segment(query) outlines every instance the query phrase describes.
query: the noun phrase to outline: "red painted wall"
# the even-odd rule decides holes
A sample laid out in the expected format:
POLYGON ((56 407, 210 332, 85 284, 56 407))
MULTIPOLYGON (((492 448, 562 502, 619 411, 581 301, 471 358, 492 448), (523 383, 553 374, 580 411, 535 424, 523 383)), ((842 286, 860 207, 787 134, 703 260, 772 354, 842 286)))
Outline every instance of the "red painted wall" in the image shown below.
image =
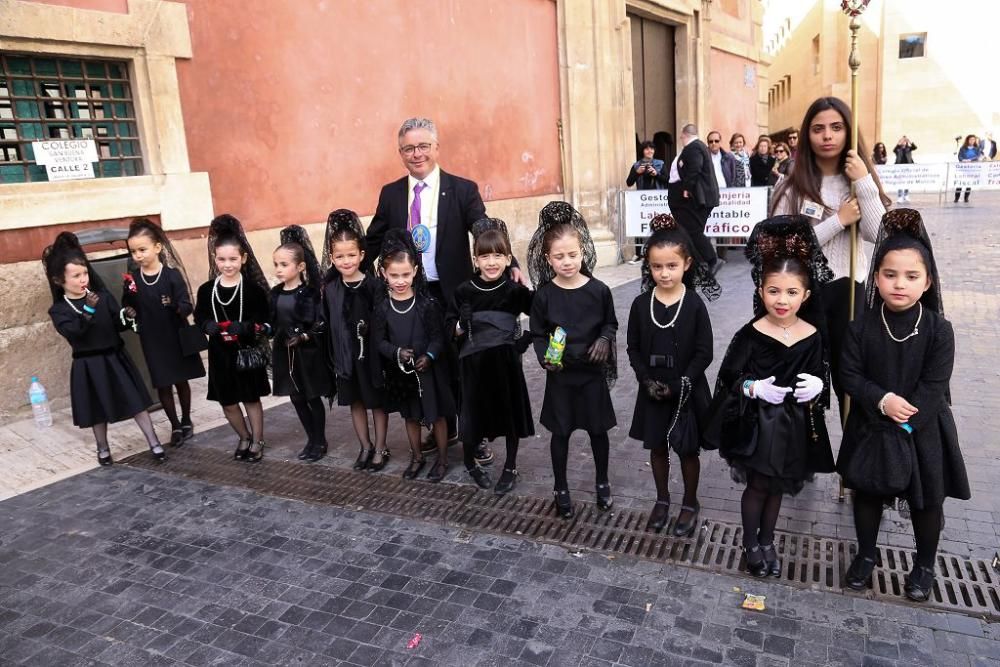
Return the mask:
POLYGON ((178 73, 192 170, 209 172, 216 213, 233 212, 251 229, 323 220, 334 208, 348 207, 363 215, 373 213, 381 185, 405 174, 397 153, 396 133, 401 122, 409 116, 431 116, 439 126, 442 168, 477 181, 485 199, 513 198, 560 192, 562 183, 557 127, 560 107, 555 3, 550 0, 509 0, 503 3, 435 2, 414 3, 403 0, 303 0, 289 3, 266 0, 186 0, 195 58, 178 61, 178 73))
MULTIPOLYGON (((711 107, 711 130, 718 130, 723 136, 723 147, 729 151, 729 139, 733 133, 738 132, 744 135, 750 151, 758 134, 757 98, 758 94, 758 82, 755 75, 753 87, 746 87, 744 79, 744 67, 749 65, 757 70, 756 64, 741 57, 726 52, 710 49, 711 87, 710 92, 713 103, 711 107)), ((708 135, 706 130, 702 136, 708 135)))

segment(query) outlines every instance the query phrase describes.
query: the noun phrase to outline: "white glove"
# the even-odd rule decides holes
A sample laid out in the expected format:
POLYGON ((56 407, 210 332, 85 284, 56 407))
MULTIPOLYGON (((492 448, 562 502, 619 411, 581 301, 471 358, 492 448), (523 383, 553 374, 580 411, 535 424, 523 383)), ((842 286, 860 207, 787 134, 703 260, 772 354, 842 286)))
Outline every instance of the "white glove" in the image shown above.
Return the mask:
POLYGON ((805 373, 801 373, 797 376, 801 381, 797 383, 793 394, 799 403, 809 402, 819 395, 823 388, 823 383, 821 379, 810 374, 805 373))
POLYGON ((758 380, 753 383, 752 393, 754 398, 776 405, 783 403, 785 398, 788 393, 792 392, 792 388, 778 386, 774 384, 775 376, 770 377, 762 380, 758 380))

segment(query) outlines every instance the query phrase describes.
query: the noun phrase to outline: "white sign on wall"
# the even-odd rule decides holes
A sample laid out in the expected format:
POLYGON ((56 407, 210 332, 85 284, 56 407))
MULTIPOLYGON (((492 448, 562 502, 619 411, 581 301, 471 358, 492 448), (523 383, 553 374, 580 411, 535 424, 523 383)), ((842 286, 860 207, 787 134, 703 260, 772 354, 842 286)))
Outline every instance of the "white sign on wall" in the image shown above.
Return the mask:
MULTIPOLYGON (((705 226, 706 237, 721 237, 749 236, 754 226, 767 217, 768 187, 753 187, 751 188, 720 188, 720 205, 714 208, 705 226)), ((656 214, 670 212, 666 190, 625 191, 625 203, 626 237, 645 237, 650 235, 649 223, 656 214)))
POLYGON ((95 178, 93 163, 99 161, 95 141, 91 139, 80 139, 78 140, 49 140, 32 142, 32 146, 36 164, 45 165, 49 181, 59 181, 95 178))

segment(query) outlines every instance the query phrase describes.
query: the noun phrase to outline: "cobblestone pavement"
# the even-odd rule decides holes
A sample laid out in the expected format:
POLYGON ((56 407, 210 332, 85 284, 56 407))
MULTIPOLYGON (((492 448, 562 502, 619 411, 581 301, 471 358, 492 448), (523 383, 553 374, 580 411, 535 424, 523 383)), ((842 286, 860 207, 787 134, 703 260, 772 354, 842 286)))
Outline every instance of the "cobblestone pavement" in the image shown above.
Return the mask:
POLYGON ((327 665, 640 666, 729 664, 746 666, 811 665, 1000 665, 1000 627, 971 618, 849 596, 828 594, 599 553, 575 553, 530 541, 464 532, 456 528, 291 501, 125 467, 90 472, 0 503, 0 665, 327 665), (767 609, 759 613, 738 608, 745 590, 766 596, 767 609))
MULTIPOLYGON (((1000 496, 991 492, 1000 479, 1000 444, 991 435, 1000 431, 1000 369, 994 362, 1000 335, 1000 236, 994 220, 1000 207, 1000 193, 981 193, 970 205, 937 205, 936 198, 926 197, 914 205, 924 212, 942 274, 946 314, 955 325, 958 353, 952 387, 954 409, 973 492, 971 502, 949 501, 945 503, 946 523, 940 551, 975 558, 992 558, 1000 541, 1000 496)), ((619 346, 619 380, 612 392, 619 426, 610 432, 612 448, 610 477, 617 502, 626 507, 648 507, 656 497, 647 454, 639 442, 627 438, 637 386, 624 351, 628 309, 639 287, 635 280, 613 289, 620 327, 619 346)), ((850 500, 838 503, 839 483, 836 475, 825 475, 796 497, 784 500, 779 530, 854 540, 850 500)), ((709 306, 715 337, 715 360, 708 373, 711 385, 732 334, 751 317, 751 286, 748 267, 740 252, 729 251, 729 262, 719 273, 724 295, 709 306)), ((731 480, 726 465, 714 452, 704 453, 699 495, 704 517, 738 524, 741 487, 731 480)), ((518 456, 519 492, 549 497, 552 485, 547 431, 537 424, 538 436, 522 442, 518 456)), ((303 432, 290 403, 266 411, 267 457, 293 458, 302 447, 303 432)), ((332 452, 320 465, 349 466, 357 455, 357 444, 347 408, 335 407, 327 422, 332 452)), ((584 432, 577 432, 572 441, 569 480, 573 498, 593 499, 593 462, 584 432)), ((391 416, 389 444, 395 458, 382 474, 399 475, 410 458, 399 416, 391 416)), ((880 542, 894 547, 913 547, 910 523, 887 511, 880 542)), ((537 416, 544 390, 544 375, 530 354, 524 356, 525 373, 537 416)), ((235 437, 226 426, 200 437, 195 446, 235 447, 235 437)), ((452 468, 446 482, 472 483, 461 464, 461 447, 451 449, 452 468)), ((835 407, 827 417, 834 449, 839 448, 839 417, 835 407)), ((679 466, 671 466, 671 491, 678 504, 683 492, 679 466)), ((503 442, 497 441, 494 474, 498 475, 503 458, 503 442)))
MULTIPOLYGON (((843 595, 803 590, 617 556, 569 553, 561 548, 379 515, 320 507, 117 466, 91 472, 0 502, 0 665, 316 664, 601 665, 739 664, 744 665, 1000 665, 1000 626, 971 618, 843 595), (744 590, 768 596, 765 613, 739 610, 744 590), (423 637, 418 647, 406 648, 417 632, 423 637)), ((1000 502, 990 487, 1000 481, 1000 454, 991 434, 1000 428, 1000 377, 992 360, 998 340, 1000 242, 990 216, 1000 207, 1000 195, 977 195, 972 204, 940 207, 928 198, 923 207, 943 273, 946 313, 957 329, 958 356, 952 388, 955 412, 975 497, 969 502, 948 501, 942 552, 987 559, 997 550, 1000 502)), ((644 507, 653 499, 652 480, 641 445, 627 438, 635 385, 621 349, 621 379, 613 393, 620 426, 612 432, 612 484, 621 505, 644 507)), ((852 539, 849 502, 838 504, 836 478, 828 475, 785 504, 780 530, 852 539)), ((750 316, 750 287, 745 263, 734 255, 721 273, 725 296, 709 306, 715 330, 717 358, 709 373, 711 381, 731 334, 750 316)), ((715 454, 706 454, 700 493, 705 517, 738 523, 738 489, 715 454)), ((267 410, 267 459, 292 458, 301 445, 302 433, 290 405, 267 410)), ((550 495, 547 434, 522 443, 519 493, 550 495)), ((348 466, 358 451, 346 409, 335 407, 328 424, 332 455, 317 465, 348 466)), ((584 438, 575 438, 570 479, 575 498, 588 499, 592 493, 592 462, 584 438)), ((395 458, 383 474, 399 475, 407 457, 398 417, 391 419, 390 442, 395 458)), ((890 512, 880 541, 909 548, 909 525, 890 512)), ((227 427, 199 434, 189 446, 231 448, 236 441, 227 427)), ((622 328, 636 287, 634 282, 614 289, 622 328)), ((530 359, 525 367, 536 410, 540 407, 543 377, 530 359)), ((469 483, 456 449, 447 483, 469 483)), ((680 494, 679 470, 672 484, 680 494)))

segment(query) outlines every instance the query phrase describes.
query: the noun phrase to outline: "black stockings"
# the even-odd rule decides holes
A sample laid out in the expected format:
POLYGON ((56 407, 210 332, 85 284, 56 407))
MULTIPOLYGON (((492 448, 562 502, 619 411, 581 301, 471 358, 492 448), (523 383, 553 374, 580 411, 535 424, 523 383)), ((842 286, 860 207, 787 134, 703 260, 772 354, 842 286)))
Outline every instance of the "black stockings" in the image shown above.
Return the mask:
POLYGON ((225 415, 231 426, 242 440, 263 439, 263 409, 260 401, 244 403, 247 417, 245 418, 239 404, 226 405, 222 406, 225 415), (249 430, 246 422, 249 421, 249 430))
MULTIPOLYGON (((552 434, 550 444, 550 450, 555 481, 555 489, 561 491, 568 490, 567 470, 569 450, 569 435, 560 435, 552 434)), ((610 443, 607 433, 588 433, 595 464, 595 484, 608 484, 608 474, 610 443)))
MULTIPOLYGON (((139 427, 150 448, 159 447, 160 443, 154 428, 148 411, 144 410, 134 415, 134 420, 139 427)), ((109 451, 108 434, 108 424, 106 423, 92 425, 92 429, 96 442, 98 453, 104 453, 109 451)))
POLYGON ((189 382, 185 381, 174 385, 174 387, 168 386, 157 389, 158 397, 162 407, 170 422, 172 429, 179 429, 182 424, 191 425, 190 415, 191 409, 191 390, 189 382), (178 419, 176 407, 173 396, 173 390, 175 386, 181 407, 182 415, 181 419, 178 419))
POLYGON ((95 438, 98 452, 103 454, 104 453, 109 452, 109 447, 107 435, 108 423, 94 424, 92 428, 95 438))
POLYGON ((326 446, 325 425, 325 412, 322 398, 318 397, 310 399, 300 396, 291 396, 290 400, 307 435, 309 445, 326 446))
POLYGON ((769 488, 770 477, 764 475, 753 473, 742 496, 742 502, 741 506, 743 529, 743 539, 744 547, 751 549, 756 546, 773 544, 774 533, 782 502, 782 495, 778 493, 770 493, 769 488))
MULTIPOLYGON (((854 492, 854 517, 859 548, 859 554, 876 560, 876 544, 885 498, 854 492)), ((916 564, 933 570, 942 524, 943 506, 919 510, 910 508, 916 546, 916 564)))
MULTIPOLYGON (((657 500, 667 502, 670 498, 668 487, 668 482, 670 466, 670 449, 650 449, 650 463, 653 473, 657 494, 657 500)), ((684 487, 684 496, 682 504, 689 507, 695 507, 697 503, 697 492, 700 476, 700 458, 696 455, 680 458, 682 476, 684 487)))

